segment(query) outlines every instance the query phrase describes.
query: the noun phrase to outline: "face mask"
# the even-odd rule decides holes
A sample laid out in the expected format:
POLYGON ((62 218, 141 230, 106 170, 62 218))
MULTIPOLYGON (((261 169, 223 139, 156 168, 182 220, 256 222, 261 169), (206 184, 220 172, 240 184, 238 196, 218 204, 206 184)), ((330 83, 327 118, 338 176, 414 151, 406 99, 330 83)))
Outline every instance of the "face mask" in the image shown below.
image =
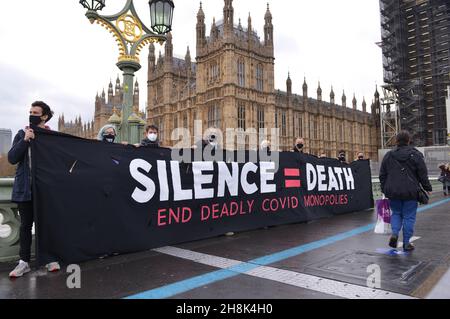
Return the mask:
POLYGON ((113 135, 107 135, 103 137, 103 141, 106 142, 110 143, 114 143, 115 139, 115 136, 113 135))
POLYGON ((41 124, 42 120, 41 121, 41 116, 38 116, 30 115, 29 121, 31 125, 35 125, 36 126, 40 124, 41 124))
POLYGON ((152 133, 148 135, 148 139, 152 142, 156 142, 158 138, 157 134, 153 133, 152 133))
POLYGON ((298 144, 296 145, 298 149, 301 149, 305 146, 302 144, 298 144))
POLYGON ((341 161, 345 161, 345 156, 344 155, 340 155, 339 158, 341 161))
POLYGON ((360 160, 363 160, 364 158, 365 157, 361 156, 357 158, 360 160))

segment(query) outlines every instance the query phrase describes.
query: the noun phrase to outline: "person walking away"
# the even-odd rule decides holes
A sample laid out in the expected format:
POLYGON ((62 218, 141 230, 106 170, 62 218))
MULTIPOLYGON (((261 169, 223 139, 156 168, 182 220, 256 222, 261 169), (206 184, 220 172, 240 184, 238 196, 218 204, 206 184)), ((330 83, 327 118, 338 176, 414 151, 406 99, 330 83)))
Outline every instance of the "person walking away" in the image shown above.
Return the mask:
POLYGON ((441 169, 441 176, 440 174, 439 181, 444 184, 443 185, 444 196, 449 196, 450 194, 450 164, 442 164, 438 167, 441 169))
POLYGON ((425 164, 423 155, 415 148, 410 145, 411 139, 410 134, 406 131, 402 131, 397 136, 397 147, 386 154, 381 166, 379 180, 380 178, 382 192, 389 198, 392 212, 392 216, 391 221, 393 234, 389 242, 389 246, 393 248, 397 248, 400 231, 403 227, 403 247, 404 251, 412 251, 416 248, 410 241, 414 233, 418 203, 418 188, 420 183, 425 190, 431 195, 432 187, 429 180, 427 168, 425 164))

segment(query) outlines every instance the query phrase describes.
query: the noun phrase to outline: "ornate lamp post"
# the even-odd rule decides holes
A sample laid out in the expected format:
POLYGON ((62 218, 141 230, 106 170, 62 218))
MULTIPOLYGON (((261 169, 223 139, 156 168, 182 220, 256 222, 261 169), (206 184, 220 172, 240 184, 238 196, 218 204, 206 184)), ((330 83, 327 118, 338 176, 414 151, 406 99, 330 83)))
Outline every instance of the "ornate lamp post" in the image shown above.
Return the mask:
POLYGON ((139 57, 140 52, 147 44, 159 42, 161 44, 167 40, 165 34, 171 31, 174 6, 173 0, 149 0, 151 23, 151 29, 147 28, 139 17, 134 6, 134 0, 127 0, 123 9, 116 14, 109 16, 103 16, 98 13, 105 7, 106 0, 79 0, 80 4, 87 9, 86 16, 92 24, 97 23, 109 31, 115 39, 118 45, 120 54, 117 65, 119 69, 123 72, 124 84, 124 97, 123 101, 121 122, 118 128, 120 132, 119 136, 121 141, 127 141, 131 143, 138 143, 140 140, 139 128, 135 125, 140 114, 133 107, 133 94, 134 90, 133 85, 134 74, 141 68, 139 57))

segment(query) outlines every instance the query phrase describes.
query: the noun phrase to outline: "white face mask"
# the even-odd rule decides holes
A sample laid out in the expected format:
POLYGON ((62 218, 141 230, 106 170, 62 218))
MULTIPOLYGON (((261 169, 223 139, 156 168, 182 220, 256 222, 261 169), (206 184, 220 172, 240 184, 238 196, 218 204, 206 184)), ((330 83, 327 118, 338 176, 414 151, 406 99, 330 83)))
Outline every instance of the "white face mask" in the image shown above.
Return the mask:
POLYGON ((158 138, 158 135, 154 133, 150 133, 152 134, 148 134, 148 139, 152 142, 156 142, 158 138))

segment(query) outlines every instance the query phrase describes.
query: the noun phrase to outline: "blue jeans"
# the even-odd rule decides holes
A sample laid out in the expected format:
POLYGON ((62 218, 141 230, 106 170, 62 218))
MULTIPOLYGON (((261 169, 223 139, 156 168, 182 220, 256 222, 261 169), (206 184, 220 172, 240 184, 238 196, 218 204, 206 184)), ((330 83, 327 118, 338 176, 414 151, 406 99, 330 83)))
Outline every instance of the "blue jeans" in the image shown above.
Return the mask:
POLYGON ((391 222, 392 230, 394 236, 398 236, 403 226, 403 243, 405 248, 410 242, 410 239, 413 237, 416 220, 417 211, 418 207, 418 201, 413 201, 391 200, 390 205, 392 213, 391 222))

